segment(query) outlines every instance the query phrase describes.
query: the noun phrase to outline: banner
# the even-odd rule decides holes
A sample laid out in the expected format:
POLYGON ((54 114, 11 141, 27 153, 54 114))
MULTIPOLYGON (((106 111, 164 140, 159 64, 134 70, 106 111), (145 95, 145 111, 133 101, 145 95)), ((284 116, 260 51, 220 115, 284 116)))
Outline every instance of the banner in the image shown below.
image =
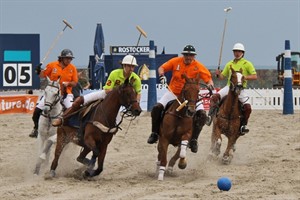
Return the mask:
POLYGON ((36 103, 38 100, 39 96, 33 95, 17 95, 13 96, 9 95, 11 96, 0 96, 0 114, 22 113, 26 113, 30 114, 33 113, 34 109, 35 109, 36 103))

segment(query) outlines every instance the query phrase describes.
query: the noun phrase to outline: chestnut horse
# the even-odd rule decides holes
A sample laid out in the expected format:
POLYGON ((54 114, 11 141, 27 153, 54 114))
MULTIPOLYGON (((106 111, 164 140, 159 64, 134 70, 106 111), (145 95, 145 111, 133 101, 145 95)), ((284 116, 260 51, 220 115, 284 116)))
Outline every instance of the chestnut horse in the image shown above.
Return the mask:
POLYGON ((210 155, 213 158, 217 158, 220 153, 220 151, 222 140, 221 134, 224 134, 228 139, 227 147, 223 155, 222 160, 223 164, 230 164, 233 157, 233 153, 235 150, 235 144, 240 135, 240 123, 242 113, 240 107, 238 98, 240 93, 243 88, 244 77, 242 74, 242 69, 238 72, 234 71, 231 67, 230 88, 228 94, 221 103, 219 110, 216 115, 213 119, 213 127, 212 129, 210 155))
POLYGON ((104 99, 93 108, 87 117, 87 121, 82 129, 84 132, 83 140, 76 139, 78 128, 73 127, 66 125, 59 127, 57 131, 57 143, 55 151, 55 156, 52 163, 50 171, 50 177, 55 177, 55 171, 58 165, 58 160, 64 147, 70 142, 72 142, 83 147, 83 150, 77 159, 78 161, 87 163, 88 159, 84 157, 91 151, 94 153, 88 164, 88 168, 83 175, 86 177, 91 177, 99 175, 102 171, 108 145, 111 141, 114 135, 118 130, 122 120, 116 125, 116 118, 119 112, 120 107, 124 105, 125 109, 123 115, 125 114, 137 117, 142 111, 137 100, 137 94, 134 89, 132 84, 135 79, 133 78, 130 80, 127 78, 123 84, 115 88, 110 92, 107 95, 104 99), (98 158, 98 168, 95 170, 93 169, 97 158, 98 158))
POLYGON ((179 110, 177 109, 180 105, 178 101, 175 100, 168 106, 166 108, 163 119, 160 125, 158 147, 158 160, 157 164, 158 180, 163 180, 166 167, 167 163, 167 154, 169 143, 176 147, 177 145, 177 150, 175 154, 171 159, 168 164, 168 172, 172 173, 173 167, 178 159, 180 159, 178 166, 181 169, 185 169, 186 165, 186 161, 185 159, 187 146, 192 134, 193 116, 196 112, 196 104, 199 100, 200 80, 199 76, 195 79, 189 79, 185 74, 181 77, 185 79, 185 84, 178 99, 181 102, 187 102, 186 106, 179 110))

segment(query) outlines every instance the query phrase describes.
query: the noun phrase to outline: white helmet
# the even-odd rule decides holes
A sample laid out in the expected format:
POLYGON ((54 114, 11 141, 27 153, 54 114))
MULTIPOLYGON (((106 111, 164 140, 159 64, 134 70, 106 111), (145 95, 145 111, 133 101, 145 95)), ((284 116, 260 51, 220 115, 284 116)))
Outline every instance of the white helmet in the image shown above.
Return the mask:
POLYGON ((241 43, 236 43, 233 47, 232 51, 233 49, 233 51, 236 50, 242 51, 245 52, 245 49, 243 44, 241 43))
POLYGON ((136 60, 137 59, 133 56, 131 55, 127 55, 123 58, 122 63, 123 64, 138 66, 136 60))

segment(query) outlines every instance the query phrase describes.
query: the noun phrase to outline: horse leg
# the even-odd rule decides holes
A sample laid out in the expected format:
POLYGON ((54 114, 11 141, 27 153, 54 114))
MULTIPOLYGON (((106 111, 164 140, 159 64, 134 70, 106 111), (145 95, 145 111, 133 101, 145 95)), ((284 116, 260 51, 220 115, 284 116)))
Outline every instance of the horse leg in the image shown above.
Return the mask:
POLYGON ((85 176, 88 177, 93 177, 99 175, 103 170, 103 166, 105 157, 107 150, 107 144, 105 145, 99 146, 99 148, 97 150, 93 151, 93 155, 90 163, 88 168, 85 172, 85 176), (95 170, 93 170, 93 169, 95 165, 96 159, 98 156, 98 168, 95 170))
POLYGON ((91 160, 87 158, 86 159, 87 154, 92 150, 88 149, 90 148, 84 147, 82 151, 81 151, 79 156, 78 156, 76 160, 81 163, 87 166, 88 166, 91 160))
POLYGON ((50 170, 50 175, 51 177, 55 177, 56 174, 55 171, 58 165, 58 161, 61 154, 64 148, 70 141, 67 137, 65 132, 64 132, 63 128, 58 128, 57 131, 57 142, 54 155, 54 158, 51 165, 50 170))
POLYGON ((216 159, 220 153, 221 145, 222 142, 221 131, 220 129, 216 127, 215 123, 214 121, 213 128, 211 138, 211 144, 209 157, 212 159, 216 159))
POLYGON ((239 132, 238 130, 234 132, 236 133, 236 134, 229 137, 228 138, 228 142, 227 147, 223 155, 222 162, 224 164, 230 164, 232 159, 233 159, 233 156, 234 146, 238 138, 239 132))
MULTIPOLYGON (((38 154, 39 156, 43 150, 45 141, 44 135, 43 137, 42 134, 38 134, 37 138, 38 154)), ((36 163, 35 170, 34 168, 34 173, 35 175, 39 175, 40 169, 42 164, 44 160, 39 157, 38 156, 36 163)))
POLYGON ((167 154, 169 142, 168 141, 165 137, 164 138, 163 136, 159 138, 159 147, 160 145, 159 151, 160 159, 159 157, 160 164, 158 176, 158 180, 161 181, 163 181, 164 177, 164 175, 167 163, 167 154))
POLYGON ((173 168, 177 160, 179 159, 180 155, 180 147, 178 147, 176 152, 170 160, 168 164, 167 172, 168 174, 172 174, 173 170, 173 168))

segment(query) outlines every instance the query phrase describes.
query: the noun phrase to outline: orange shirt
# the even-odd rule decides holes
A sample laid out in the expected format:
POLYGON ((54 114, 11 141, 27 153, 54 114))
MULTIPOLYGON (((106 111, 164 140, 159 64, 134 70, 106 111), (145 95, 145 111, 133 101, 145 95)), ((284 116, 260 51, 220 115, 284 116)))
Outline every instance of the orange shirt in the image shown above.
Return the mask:
MULTIPOLYGON (((49 80, 56 81, 60 76, 60 81, 61 87, 62 89, 62 82, 71 82, 73 81, 77 83, 78 81, 77 69, 76 68, 73 64, 70 64, 63 69, 62 68, 59 63, 59 61, 56 61, 49 63, 46 67, 44 71, 44 75, 49 77, 51 79, 49 80)), ((66 90, 67 93, 70 94, 72 93, 72 87, 70 86, 68 86, 66 90)))
POLYGON ((201 79, 206 83, 210 80, 211 80, 211 75, 209 71, 203 64, 196 60, 195 60, 190 64, 188 65, 184 64, 184 58, 182 57, 177 57, 171 59, 165 63, 161 66, 164 70, 164 72, 171 71, 172 71, 172 77, 170 82, 169 87, 175 95, 180 95, 182 89, 185 83, 185 79, 181 78, 181 75, 185 73, 189 78, 196 78, 198 73, 199 73, 201 79))

